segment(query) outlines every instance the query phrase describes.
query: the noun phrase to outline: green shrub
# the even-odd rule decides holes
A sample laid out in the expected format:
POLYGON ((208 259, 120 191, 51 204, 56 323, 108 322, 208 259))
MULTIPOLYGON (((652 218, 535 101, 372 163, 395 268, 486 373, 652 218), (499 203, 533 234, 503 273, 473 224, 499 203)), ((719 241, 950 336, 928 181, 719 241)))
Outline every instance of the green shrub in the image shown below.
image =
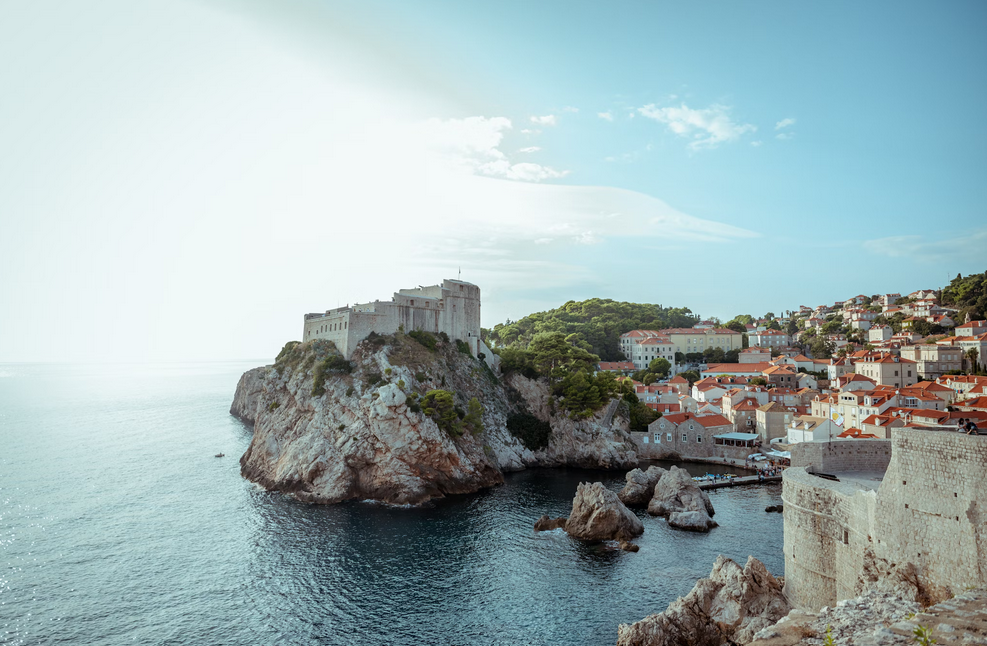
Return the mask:
POLYGON ((418 330, 414 330, 407 335, 431 351, 435 352, 437 345, 437 340, 435 336, 428 332, 418 330))
POLYGON ((442 331, 438 333, 439 340, 440 339, 445 343, 449 343, 450 339, 448 335, 445 331, 442 331))
POLYGON ((482 418, 484 408, 477 398, 473 396, 468 403, 467 407, 467 411, 465 415, 462 419, 463 427, 468 430, 474 435, 478 435, 482 433, 484 429, 482 418))
POLYGON ((439 428, 452 437, 460 437, 463 433, 463 425, 458 416, 452 392, 444 390, 430 390, 426 395, 422 403, 424 414, 434 420, 439 428))
POLYGON ((332 354, 325 357, 323 360, 316 364, 313 376, 313 385, 311 395, 317 397, 322 396, 325 392, 324 384, 326 379, 330 374, 335 373, 339 374, 352 372, 352 364, 341 356, 336 354, 332 354))
POLYGON ((301 342, 295 341, 290 341, 284 345, 282 350, 279 353, 276 358, 276 363, 282 362, 289 357, 292 352, 301 342))
POLYGON ((404 389, 406 385, 404 381, 405 380, 399 380, 397 383, 398 388, 402 390, 404 389))
POLYGON ((387 344, 387 338, 375 332, 371 332, 365 339, 364 341, 370 345, 374 350, 379 349, 387 344))
POLYGON ((460 339, 457 339, 456 342, 457 349, 462 353, 472 357, 472 353, 471 352, 468 344, 464 341, 460 339))
POLYGON ((267 409, 272 412, 280 407, 280 403, 276 401, 274 401, 269 404, 267 409))
POLYGON ((426 381, 428 379, 428 375, 426 373, 422 372, 419 372, 415 373, 415 379, 419 381, 420 382, 426 381))
POLYGON ((552 431, 550 424, 542 421, 533 415, 525 412, 509 416, 507 420, 507 428, 512 435, 520 440, 525 447, 533 451, 542 449, 548 446, 552 431))
POLYGON ((346 392, 346 396, 349 397, 353 395, 355 390, 353 386, 348 387, 348 388, 346 392))
POLYGON ((393 371, 392 370, 390 367, 385 369, 384 374, 388 377, 390 377, 393 371))
POLYGON ((372 387, 383 381, 383 377, 380 373, 376 372, 366 374, 366 379, 368 386, 372 387))

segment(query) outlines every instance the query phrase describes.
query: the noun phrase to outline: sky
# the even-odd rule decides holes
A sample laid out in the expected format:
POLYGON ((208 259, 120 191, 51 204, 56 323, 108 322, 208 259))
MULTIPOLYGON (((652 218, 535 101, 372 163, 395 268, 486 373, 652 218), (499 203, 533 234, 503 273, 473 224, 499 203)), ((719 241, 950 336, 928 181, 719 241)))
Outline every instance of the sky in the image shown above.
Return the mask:
POLYGON ((173 0, 169 2, 0 0, 0 361, 150 361, 268 359, 302 332, 303 313, 390 297, 395 290, 459 277, 482 287, 484 327, 594 296, 688 308, 706 317, 778 311, 872 294, 939 287, 956 275, 987 271, 987 149, 986 4, 979 2, 546 2, 173 0))

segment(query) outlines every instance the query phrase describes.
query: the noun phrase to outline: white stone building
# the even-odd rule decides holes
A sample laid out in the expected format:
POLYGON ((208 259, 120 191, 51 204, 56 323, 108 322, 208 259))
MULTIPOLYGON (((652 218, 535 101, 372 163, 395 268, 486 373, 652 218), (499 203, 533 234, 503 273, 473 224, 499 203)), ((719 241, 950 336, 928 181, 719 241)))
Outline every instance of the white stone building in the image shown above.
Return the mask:
POLYGON ((438 334, 444 332, 452 339, 466 341, 474 357, 482 353, 492 368, 498 359, 480 339, 480 287, 467 282, 447 279, 440 285, 399 290, 389 301, 375 301, 304 315, 303 340, 324 339, 332 341, 345 357, 349 358, 358 344, 372 332, 383 335, 396 333, 401 327, 406 332, 418 330, 438 334))

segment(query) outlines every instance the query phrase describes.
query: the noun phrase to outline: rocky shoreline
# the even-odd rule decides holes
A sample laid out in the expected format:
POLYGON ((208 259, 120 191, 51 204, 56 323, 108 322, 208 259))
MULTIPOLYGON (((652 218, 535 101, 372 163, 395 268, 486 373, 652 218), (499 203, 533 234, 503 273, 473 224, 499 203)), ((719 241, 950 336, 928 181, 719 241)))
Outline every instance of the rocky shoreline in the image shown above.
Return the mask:
POLYGON ((254 427, 252 442, 240 461, 242 476, 266 488, 290 494, 301 501, 328 504, 349 500, 370 500, 397 505, 414 505, 451 494, 469 493, 503 483, 503 473, 534 467, 633 468, 639 462, 628 432, 628 416, 617 400, 587 419, 573 419, 555 409, 547 383, 514 374, 495 379, 478 359, 457 350, 453 344, 441 344, 432 351, 400 335, 389 344, 362 343, 349 362, 341 362, 330 343, 316 342, 286 346, 275 365, 249 370, 239 380, 230 413, 254 427), (470 432, 443 431, 422 409, 422 394, 439 389, 451 392, 459 414, 474 398, 481 408, 470 432), (530 447, 508 429, 508 418, 521 413, 551 429, 544 446, 530 447), (347 368, 333 373, 319 373, 323 365, 338 365, 347 368))

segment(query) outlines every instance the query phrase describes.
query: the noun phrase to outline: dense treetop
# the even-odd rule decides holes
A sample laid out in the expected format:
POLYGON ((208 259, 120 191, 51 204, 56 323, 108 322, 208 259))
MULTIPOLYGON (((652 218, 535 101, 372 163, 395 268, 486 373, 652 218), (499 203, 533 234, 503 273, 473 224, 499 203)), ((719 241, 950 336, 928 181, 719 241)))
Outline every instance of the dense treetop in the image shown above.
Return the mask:
POLYGON ((941 292, 941 303, 946 306, 956 307, 958 311, 955 321, 958 325, 964 323, 967 313, 972 320, 984 320, 987 316, 987 272, 980 274, 972 274, 963 278, 959 273, 941 292))
POLYGON ((558 332, 563 334, 570 343, 582 348, 606 361, 622 360, 623 356, 619 349, 619 335, 637 329, 647 329, 658 330, 676 327, 692 327, 700 320, 687 308, 668 308, 653 304, 641 304, 594 298, 582 302, 570 301, 558 308, 529 315, 517 321, 498 324, 491 330, 483 330, 484 338, 490 346, 513 346, 526 349, 537 334, 547 332, 558 332))

